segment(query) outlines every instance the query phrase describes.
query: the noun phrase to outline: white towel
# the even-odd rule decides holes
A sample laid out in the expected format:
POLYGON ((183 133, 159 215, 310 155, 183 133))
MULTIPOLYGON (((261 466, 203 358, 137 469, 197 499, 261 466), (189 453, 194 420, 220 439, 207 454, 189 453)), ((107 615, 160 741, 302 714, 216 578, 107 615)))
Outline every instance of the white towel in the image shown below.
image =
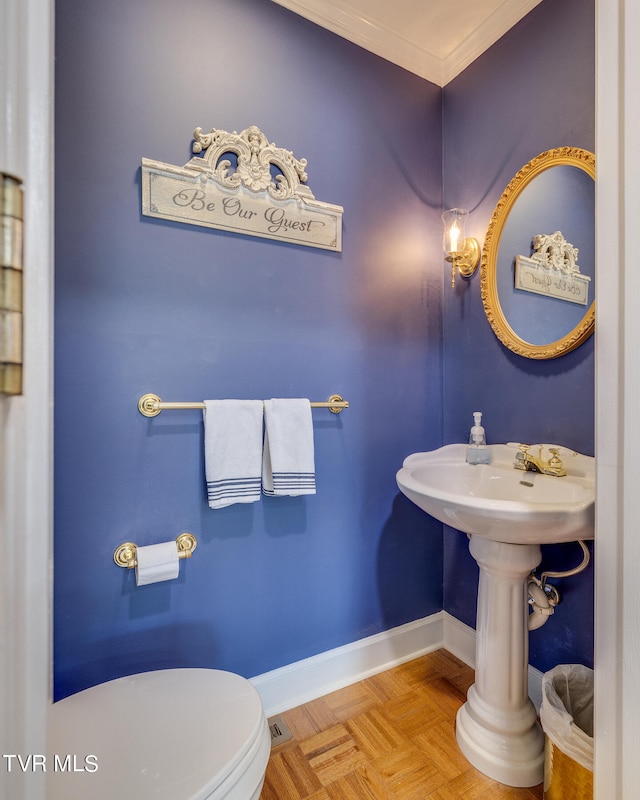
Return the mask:
POLYGON ((316 493, 315 476, 313 428, 310 403, 308 399, 272 399, 264 401, 265 429, 262 475, 262 490, 265 495, 280 496, 293 496, 316 493))
POLYGON ((258 400, 207 400, 204 411, 205 468, 208 504, 213 509, 221 508, 235 503, 248 503, 260 500, 263 415, 263 402, 258 400))

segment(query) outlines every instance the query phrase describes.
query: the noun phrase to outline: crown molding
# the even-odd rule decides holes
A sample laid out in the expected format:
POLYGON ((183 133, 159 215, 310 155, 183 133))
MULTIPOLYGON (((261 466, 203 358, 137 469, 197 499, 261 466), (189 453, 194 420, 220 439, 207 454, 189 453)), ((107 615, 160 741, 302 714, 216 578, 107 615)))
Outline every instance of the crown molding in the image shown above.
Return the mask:
MULTIPOLYGON (((355 7, 357 3, 351 5, 335 0, 271 0, 276 3, 367 50, 441 87, 450 82, 530 11, 542 0, 507 0, 501 3, 444 59, 414 41, 408 39, 355 7)), ((415 0, 409 0, 406 5, 407 11, 415 0)), ((448 0, 441 0, 445 5, 448 0)))
POLYGON ((541 2, 541 0, 511 0, 502 4, 491 14, 465 39, 458 46, 442 63, 442 70, 443 82, 439 85, 444 86, 451 81, 487 50, 541 2))

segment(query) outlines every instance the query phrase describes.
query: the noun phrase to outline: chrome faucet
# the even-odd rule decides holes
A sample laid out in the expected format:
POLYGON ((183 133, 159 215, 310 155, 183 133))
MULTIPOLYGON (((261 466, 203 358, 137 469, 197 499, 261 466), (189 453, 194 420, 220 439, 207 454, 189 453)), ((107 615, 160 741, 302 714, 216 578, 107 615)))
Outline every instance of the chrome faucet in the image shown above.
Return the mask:
POLYGON ((567 474, 562 462, 558 454, 559 452, 557 448, 548 448, 552 456, 545 462, 542 457, 542 445, 539 446, 538 458, 529 453, 530 445, 521 444, 519 447, 520 452, 516 454, 516 459, 514 464, 514 468, 527 471, 539 472, 547 475, 561 477, 567 474))

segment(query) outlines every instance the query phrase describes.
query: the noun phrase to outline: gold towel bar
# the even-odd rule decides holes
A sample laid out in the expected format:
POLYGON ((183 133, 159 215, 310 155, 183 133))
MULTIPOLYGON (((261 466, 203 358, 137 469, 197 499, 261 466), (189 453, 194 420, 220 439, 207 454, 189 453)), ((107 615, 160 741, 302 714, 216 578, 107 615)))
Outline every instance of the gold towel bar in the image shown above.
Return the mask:
MULTIPOLYGON (((130 569, 136 567, 137 563, 136 552, 137 554, 137 545, 130 542, 125 542, 115 549, 114 556, 114 562, 118 566, 130 569)), ((178 552, 178 557, 182 559, 191 557, 197 545, 196 537, 192 533, 185 532, 176 537, 176 545, 178 552)))
MULTIPOLYGON (((149 393, 144 395, 139 399, 138 406, 140 413, 147 417, 152 417, 156 416, 163 410, 198 409, 204 409, 204 402, 164 402, 155 394, 149 393)), ((310 402, 312 408, 328 408, 332 413, 337 414, 344 409, 349 407, 349 402, 344 400, 339 394, 333 394, 324 402, 310 402)))

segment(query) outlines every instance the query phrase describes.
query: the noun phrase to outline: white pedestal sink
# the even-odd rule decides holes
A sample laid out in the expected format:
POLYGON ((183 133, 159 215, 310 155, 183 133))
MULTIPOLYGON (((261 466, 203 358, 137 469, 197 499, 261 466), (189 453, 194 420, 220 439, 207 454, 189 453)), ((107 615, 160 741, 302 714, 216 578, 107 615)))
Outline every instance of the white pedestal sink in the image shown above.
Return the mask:
MULTIPOLYGON (((456 735, 459 746, 469 761, 484 774, 509 786, 524 787, 537 785, 543 781, 544 738, 528 693, 527 577, 541 561, 540 545, 594 538, 595 459, 558 447, 568 475, 557 477, 514 469, 518 445, 490 445, 490 465, 470 465, 465 462, 467 445, 453 444, 434 451, 409 455, 396 477, 400 490, 423 510, 448 525, 470 535, 470 551, 480 568, 477 616, 475 682, 457 716, 456 735)), ((543 456, 548 452, 548 445, 543 445, 543 456)))

